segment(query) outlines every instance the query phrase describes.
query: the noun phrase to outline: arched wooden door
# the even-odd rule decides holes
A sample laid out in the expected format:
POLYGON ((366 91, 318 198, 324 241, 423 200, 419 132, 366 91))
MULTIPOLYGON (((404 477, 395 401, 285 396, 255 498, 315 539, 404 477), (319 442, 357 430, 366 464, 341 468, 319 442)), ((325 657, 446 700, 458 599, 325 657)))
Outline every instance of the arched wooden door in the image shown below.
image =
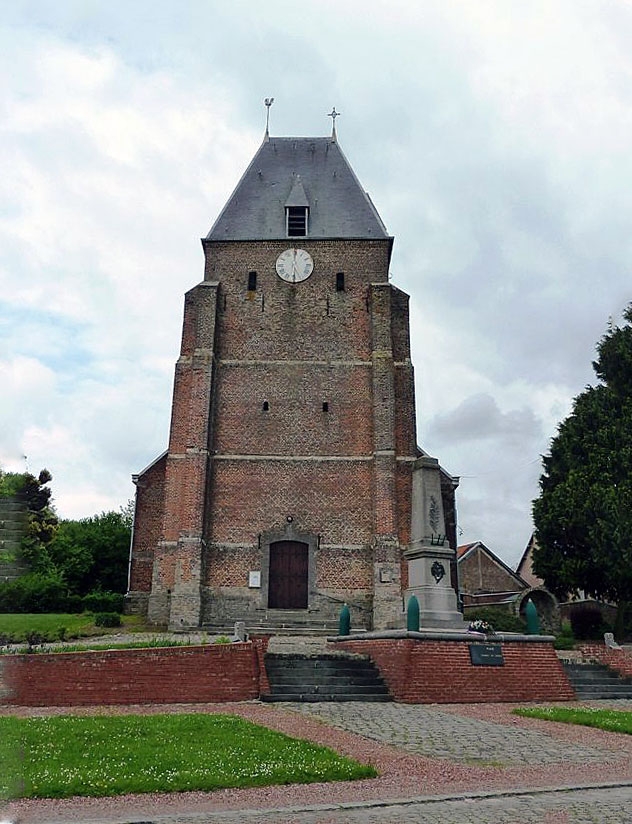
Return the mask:
POLYGON ((272 609, 306 609, 308 605, 308 544, 296 541, 278 541, 270 544, 268 592, 268 607, 272 609))

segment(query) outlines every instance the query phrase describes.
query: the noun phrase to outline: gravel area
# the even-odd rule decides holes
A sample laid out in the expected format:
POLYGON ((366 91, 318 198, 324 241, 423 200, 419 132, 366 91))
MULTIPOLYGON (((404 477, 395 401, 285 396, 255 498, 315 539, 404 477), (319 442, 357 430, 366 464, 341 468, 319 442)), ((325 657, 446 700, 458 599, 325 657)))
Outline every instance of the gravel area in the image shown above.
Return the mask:
POLYGON ((607 782, 632 782, 632 737, 590 729, 510 716, 511 704, 425 706, 357 704, 285 705, 281 707, 254 702, 235 704, 143 706, 63 709, 0 708, 0 714, 30 716, 57 714, 144 714, 169 712, 231 713, 282 732, 317 742, 376 767, 380 775, 376 779, 321 785, 278 786, 248 790, 224 790, 214 793, 194 793, 129 796, 106 799, 80 799, 14 802, 4 813, 23 822, 64 821, 146 821, 155 816, 254 809, 261 810, 297 806, 396 799, 514 789, 591 785, 607 782), (404 727, 414 728, 416 737, 423 739, 424 730, 433 730, 434 741, 439 741, 437 730, 451 743, 442 752, 408 751, 399 737, 404 727), (478 729, 482 748, 486 738, 494 738, 494 757, 483 764, 477 756, 463 758, 459 750, 459 734, 469 728, 468 750, 478 729), (518 766, 513 752, 514 744, 524 731, 529 733, 527 747, 534 746, 533 759, 522 757, 518 766), (356 732, 360 716, 366 726, 372 716, 382 728, 383 734, 370 736, 356 732), (337 725, 321 711, 327 706, 337 725), (392 723, 384 725, 383 713, 388 714, 392 723), (571 745, 573 758, 565 757, 571 745), (319 708, 319 718, 312 712, 314 707, 319 708))

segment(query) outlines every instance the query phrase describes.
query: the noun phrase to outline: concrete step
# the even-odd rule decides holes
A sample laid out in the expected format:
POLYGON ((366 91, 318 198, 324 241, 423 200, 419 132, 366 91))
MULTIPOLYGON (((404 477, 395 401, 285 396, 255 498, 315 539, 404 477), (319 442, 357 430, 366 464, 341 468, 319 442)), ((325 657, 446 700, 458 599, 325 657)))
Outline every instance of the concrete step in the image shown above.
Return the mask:
POLYGON ((261 700, 267 702, 302 702, 306 703, 321 702, 336 702, 351 701, 374 702, 389 702, 393 700, 388 693, 384 694, 374 694, 370 695, 353 693, 342 694, 322 693, 318 694, 310 693, 278 693, 274 694, 261 695, 261 700))

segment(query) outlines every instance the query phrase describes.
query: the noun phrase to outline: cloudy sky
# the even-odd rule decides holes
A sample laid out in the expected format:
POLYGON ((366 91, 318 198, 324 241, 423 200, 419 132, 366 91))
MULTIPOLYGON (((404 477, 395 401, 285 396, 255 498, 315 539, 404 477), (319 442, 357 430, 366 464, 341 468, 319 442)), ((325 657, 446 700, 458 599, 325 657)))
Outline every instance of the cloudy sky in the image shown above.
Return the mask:
POLYGON ((273 96, 272 135, 328 135, 332 105, 343 114, 337 122, 339 142, 395 240, 392 281, 411 295, 411 321, 416 371, 419 443, 461 480, 458 502, 462 542, 482 540, 508 563, 515 564, 531 533, 531 500, 537 495, 541 456, 574 398, 593 377, 594 344, 632 298, 632 49, 632 4, 602 0, 388 0, 266 0, 12 0, 0 9, 0 467, 9 470, 50 468, 57 510, 62 517, 82 517, 122 506, 134 494, 130 476, 152 461, 167 445, 174 362, 178 353, 184 292, 203 278, 203 257, 199 238, 205 235, 264 136, 266 96, 273 96))

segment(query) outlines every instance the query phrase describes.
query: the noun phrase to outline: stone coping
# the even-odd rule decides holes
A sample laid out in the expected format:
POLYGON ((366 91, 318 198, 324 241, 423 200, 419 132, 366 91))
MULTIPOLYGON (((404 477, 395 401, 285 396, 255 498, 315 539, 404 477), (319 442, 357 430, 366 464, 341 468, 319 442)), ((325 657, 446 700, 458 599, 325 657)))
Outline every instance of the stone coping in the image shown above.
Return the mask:
POLYGON ((327 641, 332 643, 339 642, 378 640, 430 640, 487 643, 517 642, 522 643, 553 643, 555 637, 551 635, 531 635, 515 633, 504 633, 486 634, 477 632, 445 629, 434 629, 430 628, 415 632, 402 629, 375 631, 370 631, 343 636, 328 636, 327 641))

